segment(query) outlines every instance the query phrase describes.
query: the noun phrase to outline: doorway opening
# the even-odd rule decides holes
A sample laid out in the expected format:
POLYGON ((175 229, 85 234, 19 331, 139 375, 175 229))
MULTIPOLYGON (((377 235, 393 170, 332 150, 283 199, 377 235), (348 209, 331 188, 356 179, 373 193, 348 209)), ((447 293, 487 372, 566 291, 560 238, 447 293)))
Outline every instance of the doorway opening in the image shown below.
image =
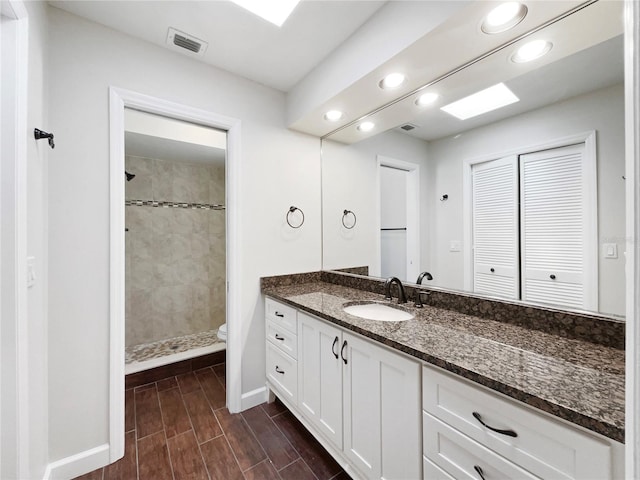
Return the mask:
POLYGON ((387 157, 378 156, 379 200, 379 254, 380 276, 387 278, 393 276, 397 277, 404 282, 415 282, 420 272, 419 189, 419 165, 387 157))
POLYGON ((123 178, 125 193, 125 373, 130 374, 224 350, 226 346, 226 157, 227 135, 226 131, 125 108, 125 165, 123 178))

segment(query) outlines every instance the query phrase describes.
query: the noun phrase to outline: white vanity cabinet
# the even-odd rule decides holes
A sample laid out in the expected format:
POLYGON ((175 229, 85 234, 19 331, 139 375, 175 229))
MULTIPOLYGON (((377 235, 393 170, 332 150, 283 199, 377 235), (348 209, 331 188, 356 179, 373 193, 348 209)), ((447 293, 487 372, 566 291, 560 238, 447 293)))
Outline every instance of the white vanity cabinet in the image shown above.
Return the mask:
POLYGON ((614 441, 572 426, 560 420, 536 411, 525 405, 441 370, 428 366, 423 366, 423 416, 424 432, 423 443, 425 459, 435 477, 430 477, 425 469, 425 479, 447 478, 443 472, 454 478, 507 478, 569 480, 605 480, 623 477, 622 455, 624 446, 614 441))
MULTIPOLYGON (((422 477, 422 423, 421 416, 420 363, 325 321, 298 311, 296 335, 298 340, 296 362, 298 371, 295 398, 283 387, 282 379, 287 377, 274 371, 275 365, 269 365, 269 352, 274 348, 275 334, 267 340, 267 385, 274 390, 296 414, 301 415, 314 434, 333 447, 333 453, 339 455, 338 461, 351 467, 348 471, 357 478, 399 480, 414 480, 422 477)), ((277 310, 277 302, 267 298, 273 311, 277 310)), ((271 321, 267 307, 267 325, 271 321)))

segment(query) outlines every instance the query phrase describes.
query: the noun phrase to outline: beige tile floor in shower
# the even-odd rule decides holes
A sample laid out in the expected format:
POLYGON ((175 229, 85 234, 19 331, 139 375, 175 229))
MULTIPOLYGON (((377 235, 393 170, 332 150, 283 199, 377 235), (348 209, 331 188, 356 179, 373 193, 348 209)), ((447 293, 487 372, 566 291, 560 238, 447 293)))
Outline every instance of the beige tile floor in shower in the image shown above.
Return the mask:
POLYGON ((134 345, 125 349, 125 363, 128 364, 135 362, 140 362, 175 354, 198 348, 205 347, 221 343, 217 336, 217 329, 199 333, 187 335, 154 342, 145 344, 134 345))

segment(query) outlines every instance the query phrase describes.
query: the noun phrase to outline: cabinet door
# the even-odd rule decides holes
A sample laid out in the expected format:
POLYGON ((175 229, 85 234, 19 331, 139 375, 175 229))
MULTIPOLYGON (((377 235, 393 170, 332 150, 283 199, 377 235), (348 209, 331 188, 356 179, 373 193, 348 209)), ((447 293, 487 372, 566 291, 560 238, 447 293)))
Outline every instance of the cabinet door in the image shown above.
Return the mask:
POLYGON ((348 459, 365 474, 367 478, 404 479, 421 478, 421 435, 422 429, 420 399, 420 368, 418 363, 347 333, 343 333, 342 358, 344 369, 344 452, 348 459))
POLYGON ((298 317, 298 348, 299 390, 298 405, 302 412, 338 449, 342 449, 342 362, 339 356, 342 334, 340 330, 322 321, 299 312, 298 317))

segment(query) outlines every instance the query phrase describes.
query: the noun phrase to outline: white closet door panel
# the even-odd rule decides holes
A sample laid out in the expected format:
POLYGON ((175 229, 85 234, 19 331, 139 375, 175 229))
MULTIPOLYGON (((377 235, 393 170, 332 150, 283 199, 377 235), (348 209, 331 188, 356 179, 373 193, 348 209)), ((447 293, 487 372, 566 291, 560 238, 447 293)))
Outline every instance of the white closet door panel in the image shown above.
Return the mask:
POLYGON ((584 285, 587 239, 587 227, 591 213, 585 206, 585 198, 596 193, 586 191, 584 155, 584 145, 580 144, 520 156, 521 181, 522 294, 523 300, 564 305, 580 308, 586 307, 584 285))
POLYGON ((474 250, 474 291, 504 297, 517 298, 519 294, 518 249, 518 210, 517 206, 518 188, 518 170, 517 157, 511 156, 506 158, 475 165, 472 169, 472 198, 473 206, 472 215, 473 219, 472 230, 474 250))

